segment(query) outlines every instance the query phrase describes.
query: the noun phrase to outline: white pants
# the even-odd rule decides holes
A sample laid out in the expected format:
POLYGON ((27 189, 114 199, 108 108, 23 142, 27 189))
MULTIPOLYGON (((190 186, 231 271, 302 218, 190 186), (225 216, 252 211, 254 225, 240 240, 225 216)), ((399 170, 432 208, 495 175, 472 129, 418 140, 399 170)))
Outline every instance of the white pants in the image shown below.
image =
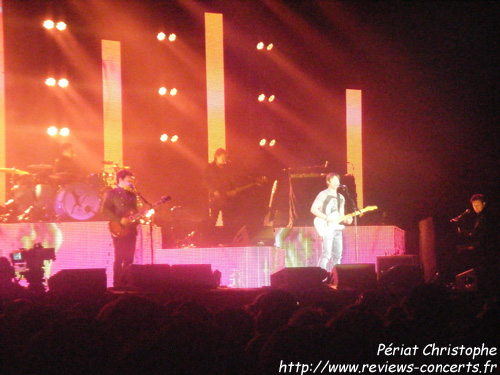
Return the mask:
POLYGON ((322 237, 323 241, 322 248, 322 253, 318 262, 318 266, 330 272, 335 265, 340 263, 342 255, 343 247, 343 239, 341 230, 335 230, 331 235, 322 237))

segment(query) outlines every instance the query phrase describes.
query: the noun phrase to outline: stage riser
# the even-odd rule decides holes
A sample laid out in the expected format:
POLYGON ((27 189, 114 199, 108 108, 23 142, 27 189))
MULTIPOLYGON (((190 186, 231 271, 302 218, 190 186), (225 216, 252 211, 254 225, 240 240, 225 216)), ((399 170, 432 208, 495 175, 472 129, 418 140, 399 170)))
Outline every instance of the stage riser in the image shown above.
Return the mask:
MULTIPOLYGON (((277 243, 281 248, 265 246, 202 248, 161 249, 161 229, 154 226, 152 235, 153 247, 153 261, 151 251, 151 241, 149 227, 140 227, 134 264, 212 264, 212 269, 221 271, 221 285, 237 288, 256 288, 270 285, 270 275, 286 267, 314 267, 321 252, 321 240, 313 227, 276 228, 277 243)), ((56 247, 56 260, 52 265, 51 276, 63 269, 81 269, 106 268, 108 286, 112 286, 113 274, 113 249, 111 237, 108 231, 107 222, 65 222, 63 223, 21 223, 0 225, 0 255, 8 257, 9 253, 20 248, 32 248, 35 243, 40 243, 45 247, 56 247)), ((404 231, 392 226, 358 227, 358 263, 376 263, 376 256, 400 254, 404 253, 404 231)), ((341 263, 356 263, 354 251, 355 232, 353 227, 346 227, 344 234, 344 255, 341 263)))
MULTIPOLYGON (((364 263, 371 263, 376 264, 378 256, 399 255, 405 254, 405 232, 399 228, 392 226, 358 226, 356 236, 356 228, 347 225, 343 231, 343 254, 341 263, 345 264, 364 263), (356 257, 356 238, 358 253, 356 257)), ((318 265, 318 260, 321 254, 322 248, 322 239, 317 233, 314 227, 296 227, 292 228, 275 228, 276 240, 276 245, 286 251, 286 267, 313 267, 318 265)))
MULTIPOLYGON (((48 223, 4 224, 0 225, 1 248, 0 255, 8 257, 10 252, 22 248, 32 248, 35 243, 40 243, 45 247, 53 247, 57 249, 56 258, 51 267, 51 275, 55 275, 59 270, 102 268, 106 269, 107 285, 112 287, 114 250, 111 237, 108 230, 107 222, 66 222, 62 223, 48 223)), ((270 285, 270 275, 284 267, 284 251, 273 247, 233 247, 161 249, 161 230, 157 227, 153 227, 153 258, 151 252, 151 243, 149 227, 139 227, 139 234, 137 240, 137 248, 134 264, 211 264, 214 271, 218 269, 221 273, 221 285, 236 288, 250 288, 266 286, 270 285)))

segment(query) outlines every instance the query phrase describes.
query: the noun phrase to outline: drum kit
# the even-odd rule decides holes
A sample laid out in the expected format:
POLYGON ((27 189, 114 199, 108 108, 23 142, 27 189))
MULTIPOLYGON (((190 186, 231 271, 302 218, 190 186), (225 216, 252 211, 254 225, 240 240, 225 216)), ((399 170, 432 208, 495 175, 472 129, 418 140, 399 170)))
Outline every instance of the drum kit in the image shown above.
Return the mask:
POLYGON ((10 176, 10 198, 5 204, 4 211, 0 218, 0 222, 24 222, 88 220, 94 218, 100 209, 101 199, 106 192, 116 186, 116 173, 121 169, 128 169, 113 162, 104 161, 101 171, 82 178, 69 173, 54 173, 54 166, 45 164, 29 165, 27 171, 14 168, 0 168, 0 172, 10 176))

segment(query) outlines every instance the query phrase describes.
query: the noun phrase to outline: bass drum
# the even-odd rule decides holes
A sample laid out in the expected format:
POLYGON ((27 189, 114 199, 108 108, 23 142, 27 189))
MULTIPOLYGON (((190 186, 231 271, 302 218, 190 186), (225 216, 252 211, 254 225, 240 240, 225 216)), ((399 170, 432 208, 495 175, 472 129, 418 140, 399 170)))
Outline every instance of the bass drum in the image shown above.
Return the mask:
POLYGON ((59 218, 63 218, 66 216, 78 220, 87 220, 93 217, 100 210, 100 199, 98 194, 90 185, 80 182, 75 182, 61 188, 57 194, 54 211, 59 218))

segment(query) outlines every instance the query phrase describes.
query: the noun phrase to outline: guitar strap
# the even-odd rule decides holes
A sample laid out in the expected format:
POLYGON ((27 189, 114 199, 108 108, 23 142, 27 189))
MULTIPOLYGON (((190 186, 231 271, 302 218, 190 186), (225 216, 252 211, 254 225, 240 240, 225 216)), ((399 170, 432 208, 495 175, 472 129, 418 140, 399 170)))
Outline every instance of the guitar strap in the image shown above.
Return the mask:
POLYGON ((323 204, 322 211, 324 213, 327 215, 328 215, 332 212, 327 212, 327 207, 329 206, 330 202, 332 199, 336 199, 337 201, 337 205, 336 207, 338 212, 338 208, 340 207, 340 203, 339 196, 337 193, 336 196, 331 195, 327 195, 327 196, 323 204))

